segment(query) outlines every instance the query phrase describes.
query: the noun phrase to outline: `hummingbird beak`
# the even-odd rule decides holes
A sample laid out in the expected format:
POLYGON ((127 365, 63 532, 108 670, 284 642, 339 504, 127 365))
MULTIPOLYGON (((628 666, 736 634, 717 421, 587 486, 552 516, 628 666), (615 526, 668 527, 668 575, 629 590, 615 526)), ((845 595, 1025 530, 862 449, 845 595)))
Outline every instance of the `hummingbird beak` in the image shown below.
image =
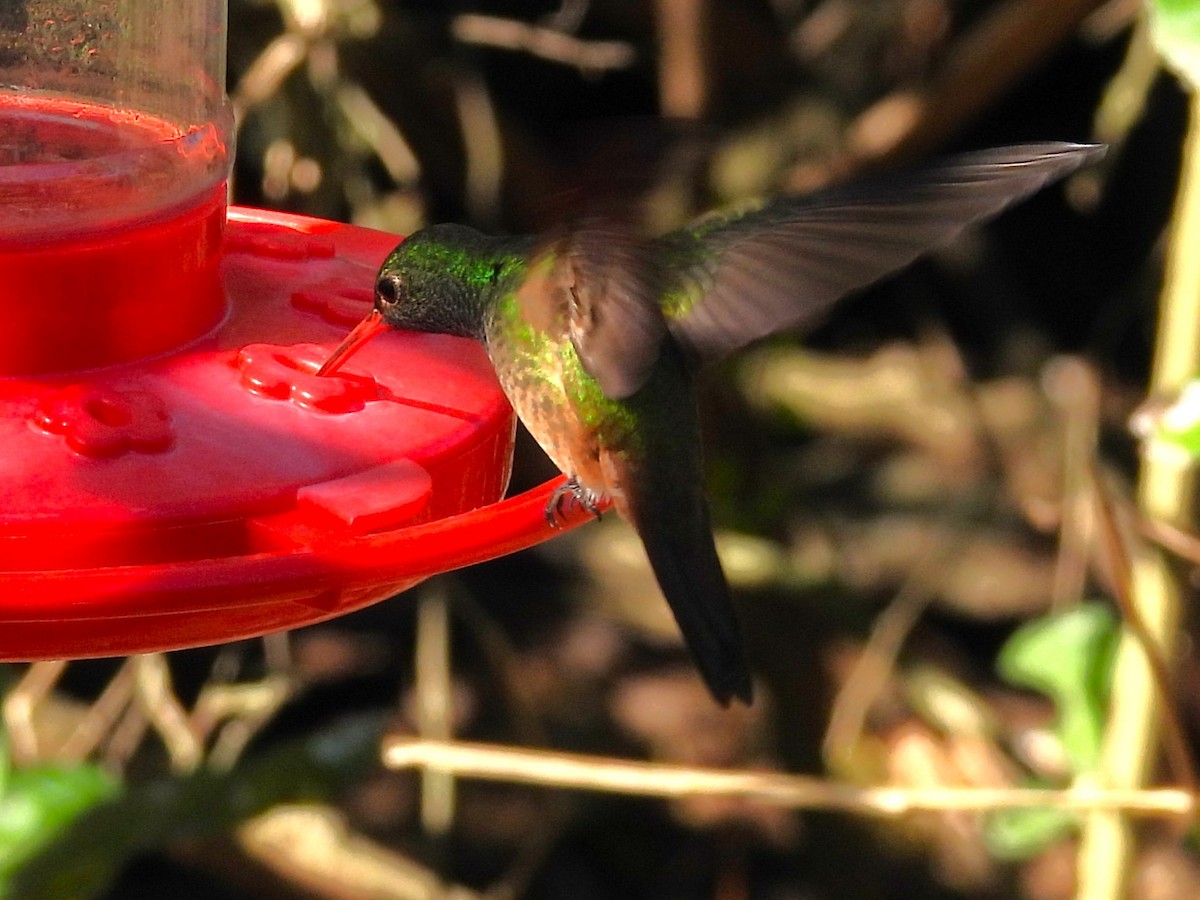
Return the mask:
POLYGON ((335 373, 344 362, 372 338, 388 328, 380 311, 374 308, 343 340, 316 372, 317 376, 323 376, 335 373))

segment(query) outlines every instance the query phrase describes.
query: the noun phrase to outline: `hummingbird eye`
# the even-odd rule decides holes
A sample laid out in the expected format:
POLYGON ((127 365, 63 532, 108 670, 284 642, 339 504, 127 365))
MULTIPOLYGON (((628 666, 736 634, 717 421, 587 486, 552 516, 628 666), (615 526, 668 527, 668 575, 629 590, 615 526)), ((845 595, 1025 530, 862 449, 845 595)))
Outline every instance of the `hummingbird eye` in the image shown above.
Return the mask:
POLYGON ((399 301, 401 296, 402 282, 399 276, 395 275, 383 275, 377 281, 375 288, 377 296, 386 303, 390 304, 394 304, 399 301))

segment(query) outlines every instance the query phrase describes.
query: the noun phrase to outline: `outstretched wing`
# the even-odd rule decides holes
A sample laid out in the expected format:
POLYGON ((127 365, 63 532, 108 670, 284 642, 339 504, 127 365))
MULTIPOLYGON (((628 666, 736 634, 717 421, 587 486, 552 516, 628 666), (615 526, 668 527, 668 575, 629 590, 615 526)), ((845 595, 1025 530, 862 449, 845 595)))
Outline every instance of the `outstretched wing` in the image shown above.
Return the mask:
POLYGON ((595 218, 582 224, 556 245, 557 261, 566 283, 567 323, 570 338, 585 370, 597 381, 606 396, 616 399, 626 399, 644 385, 658 359, 668 330, 660 304, 664 283, 661 261, 655 255, 657 248, 626 229, 595 218))
POLYGON ((1061 143, 1035 143, 963 154, 926 167, 838 187, 801 199, 780 199, 743 215, 707 220, 659 239, 678 276, 667 289, 664 307, 672 334, 696 366, 708 364, 759 338, 784 328, 810 325, 839 298, 902 267, 933 247, 948 241, 970 224, 990 217, 1105 153, 1103 146, 1061 143))

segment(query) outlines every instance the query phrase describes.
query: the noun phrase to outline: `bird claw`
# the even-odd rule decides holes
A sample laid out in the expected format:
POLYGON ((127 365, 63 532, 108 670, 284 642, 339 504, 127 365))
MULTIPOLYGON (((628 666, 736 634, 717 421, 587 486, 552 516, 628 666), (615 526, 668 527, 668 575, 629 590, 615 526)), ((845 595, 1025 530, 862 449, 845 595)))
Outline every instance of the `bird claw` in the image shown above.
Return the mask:
POLYGON ((548 525, 553 528, 560 528, 563 522, 574 508, 580 508, 594 516, 598 520, 602 517, 599 505, 599 495, 579 484, 576 478, 572 477, 555 488, 545 508, 545 517, 548 525))

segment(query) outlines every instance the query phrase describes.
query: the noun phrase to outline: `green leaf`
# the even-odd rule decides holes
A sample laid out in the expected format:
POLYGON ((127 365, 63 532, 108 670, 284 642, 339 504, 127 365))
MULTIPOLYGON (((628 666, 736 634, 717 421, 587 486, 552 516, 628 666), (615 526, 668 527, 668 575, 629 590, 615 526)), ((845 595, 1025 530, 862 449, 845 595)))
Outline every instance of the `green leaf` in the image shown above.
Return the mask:
POLYGON ((1153 0, 1149 5, 1151 20, 1151 34, 1158 50, 1165 60, 1185 81, 1193 91, 1200 82, 1200 0, 1153 0))
POLYGON ((9 774, 4 795, 0 799, 0 884, 5 885, 19 867, 63 833, 75 819, 92 807, 115 796, 120 791, 120 784, 113 776, 92 764, 80 764, 75 766, 47 766, 14 770, 9 774))
POLYGON ((1007 860, 1027 859, 1040 853, 1069 834, 1075 828, 1076 814, 1066 810, 1048 807, 999 810, 988 815, 984 823, 983 835, 988 851, 996 858, 1007 860))
POLYGON ((1183 452, 1188 459, 1193 461, 1200 457, 1200 382, 1192 381, 1183 387, 1172 403, 1164 409, 1152 413, 1140 414, 1135 418, 1135 427, 1142 437, 1157 441, 1160 446, 1165 444, 1183 452))
POLYGON ((1055 731, 1076 775, 1093 771, 1099 758, 1119 626, 1116 617, 1106 603, 1092 602, 1027 623, 1015 632, 1002 649, 998 661, 999 673, 1011 683, 1044 693, 1054 701, 1057 713, 1055 731))
POLYGON ((384 717, 364 715, 344 718, 320 733, 268 749, 245 760, 230 772, 202 772, 182 778, 165 778, 128 786, 120 798, 89 810, 17 872, 9 886, 13 898, 84 898, 98 895, 118 874, 131 857, 180 840, 195 839, 226 833, 240 822, 279 803, 325 800, 378 762, 384 717))
POLYGON ((6 794, 12 767, 11 750, 7 732, 0 726, 0 799, 6 794))
MULTIPOLYGON (((1001 650, 997 663, 1000 674, 1011 683, 1043 693, 1053 700, 1057 715, 1055 731, 1076 777, 1093 771, 1098 765, 1117 643, 1120 635, 1119 621, 1107 603, 1093 602, 1031 621, 1015 631, 1001 650)), ((990 852, 1001 859, 1024 859, 1039 853, 1071 832, 1076 827, 1077 813, 1053 808, 1000 810, 987 817, 983 833, 990 852)))

